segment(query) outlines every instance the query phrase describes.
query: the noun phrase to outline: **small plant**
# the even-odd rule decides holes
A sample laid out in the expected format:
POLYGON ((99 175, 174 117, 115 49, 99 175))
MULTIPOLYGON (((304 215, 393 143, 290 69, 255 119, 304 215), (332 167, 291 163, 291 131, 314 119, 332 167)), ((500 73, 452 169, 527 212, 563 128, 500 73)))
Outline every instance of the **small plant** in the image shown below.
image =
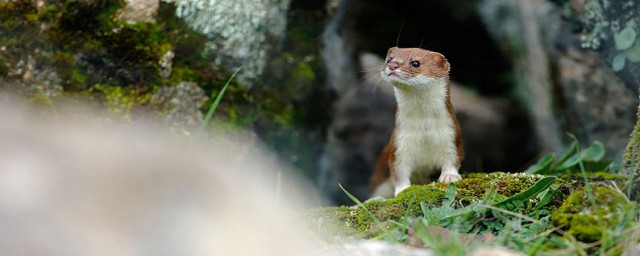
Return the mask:
POLYGON ((576 173, 580 172, 580 163, 584 164, 588 172, 604 172, 609 171, 615 162, 604 159, 604 149, 603 144, 598 141, 594 141, 590 146, 584 149, 580 150, 578 140, 572 136, 574 139, 562 156, 558 160, 554 162, 556 158, 556 153, 551 153, 547 154, 541 158, 538 162, 534 164, 525 171, 525 173, 536 174, 542 174, 547 175, 551 174, 572 173, 576 173))

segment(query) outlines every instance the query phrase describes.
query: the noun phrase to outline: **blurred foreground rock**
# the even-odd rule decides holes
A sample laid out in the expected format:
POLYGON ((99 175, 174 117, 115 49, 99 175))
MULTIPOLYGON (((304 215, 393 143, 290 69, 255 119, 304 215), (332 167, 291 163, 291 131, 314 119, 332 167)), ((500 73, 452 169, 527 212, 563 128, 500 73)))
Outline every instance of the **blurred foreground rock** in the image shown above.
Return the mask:
POLYGON ((207 145, 169 132, 157 125, 141 122, 122 124, 106 121, 88 109, 70 109, 58 104, 57 115, 48 114, 48 109, 33 111, 28 107, 14 103, 0 96, 0 213, 0 247, 4 255, 271 255, 320 255, 318 241, 299 229, 293 210, 309 207, 313 193, 290 173, 271 156, 261 151, 259 145, 244 143, 241 138, 220 137, 207 145), (277 172, 284 172, 279 189, 275 187, 277 172))

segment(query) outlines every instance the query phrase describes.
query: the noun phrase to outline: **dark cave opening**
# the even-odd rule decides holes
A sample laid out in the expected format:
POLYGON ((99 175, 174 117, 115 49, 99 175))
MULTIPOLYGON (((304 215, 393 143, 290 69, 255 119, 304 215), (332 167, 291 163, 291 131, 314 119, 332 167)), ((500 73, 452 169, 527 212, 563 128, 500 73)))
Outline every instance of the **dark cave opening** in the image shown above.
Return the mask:
POLYGON ((360 51, 367 51, 382 55, 386 54, 387 49, 392 46, 405 47, 419 47, 443 53, 452 65, 451 78, 469 89, 475 90, 482 95, 493 96, 503 96, 509 93, 512 82, 512 70, 508 59, 500 52, 495 43, 489 36, 480 19, 476 14, 474 1, 455 0, 451 1, 405 1, 401 4, 391 4, 383 0, 369 0, 360 2, 357 6, 357 16, 356 32, 358 36, 358 47, 360 51))

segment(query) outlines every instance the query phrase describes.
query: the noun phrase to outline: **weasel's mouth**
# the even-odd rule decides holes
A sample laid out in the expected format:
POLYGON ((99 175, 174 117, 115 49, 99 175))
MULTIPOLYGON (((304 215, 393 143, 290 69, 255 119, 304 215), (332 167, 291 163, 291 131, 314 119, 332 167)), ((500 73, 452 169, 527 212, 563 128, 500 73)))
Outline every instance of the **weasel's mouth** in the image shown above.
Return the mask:
POLYGON ((393 71, 388 69, 386 69, 382 72, 387 76, 390 77, 395 76, 399 76, 396 74, 397 73, 393 71))

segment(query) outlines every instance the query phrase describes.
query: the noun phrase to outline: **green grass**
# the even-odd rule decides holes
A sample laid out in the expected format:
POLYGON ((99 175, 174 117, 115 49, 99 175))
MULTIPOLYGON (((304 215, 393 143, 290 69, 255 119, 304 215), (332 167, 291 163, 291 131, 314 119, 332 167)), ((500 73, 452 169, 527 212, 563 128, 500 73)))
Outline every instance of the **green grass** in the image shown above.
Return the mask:
POLYGON ((213 103, 210 107, 198 130, 197 129, 196 137, 200 137, 203 133, 210 121, 222 98, 224 94, 231 82, 239 72, 240 71, 242 67, 240 67, 235 70, 231 76, 227 81, 221 90, 216 97, 216 98, 213 103))

